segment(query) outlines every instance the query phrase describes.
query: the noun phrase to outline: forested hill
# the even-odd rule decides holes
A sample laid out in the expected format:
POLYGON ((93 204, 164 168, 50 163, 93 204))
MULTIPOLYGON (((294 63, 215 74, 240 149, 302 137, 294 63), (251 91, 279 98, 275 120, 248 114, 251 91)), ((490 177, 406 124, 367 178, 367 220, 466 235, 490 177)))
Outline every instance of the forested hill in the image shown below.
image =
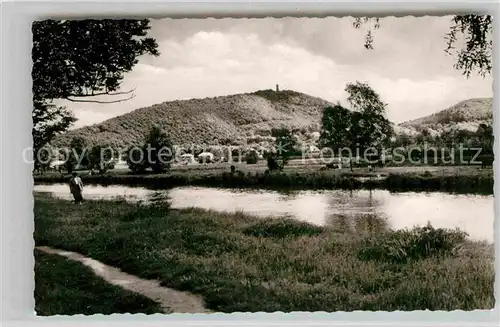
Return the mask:
POLYGON ((151 127, 156 124, 163 128, 170 136, 174 144, 182 145, 187 144, 239 144, 246 140, 251 143, 259 143, 269 137, 271 128, 285 126, 294 129, 296 134, 300 134, 304 137, 319 130, 319 122, 323 108, 332 104, 322 99, 305 94, 289 90, 283 90, 278 92, 271 90, 263 90, 252 93, 239 94, 201 99, 180 100, 167 102, 136 110, 126 114, 112 118, 101 123, 73 130, 57 137, 54 146, 67 146, 73 137, 78 136, 83 137, 90 145, 101 144, 107 144, 117 146, 126 146, 137 143, 141 143, 151 127))
MULTIPOLYGON (((272 128, 285 126, 291 128, 301 143, 312 144, 317 140, 323 107, 334 105, 325 100, 295 91, 285 90, 277 92, 273 90, 262 90, 257 92, 200 99, 181 100, 166 102, 137 110, 105 121, 101 123, 73 130, 57 137, 53 143, 54 146, 68 146, 73 137, 83 137, 89 145, 111 145, 117 147, 125 147, 143 142, 145 136, 153 125, 159 125, 170 135, 173 144, 182 146, 199 145, 219 145, 259 144, 265 146, 274 139, 270 135, 272 128)), ((475 131, 482 122, 491 125, 493 113, 493 98, 476 98, 460 102, 448 108, 428 116, 395 125, 397 133, 416 135, 426 130, 432 135, 438 135, 445 131, 454 130, 468 130, 475 131)))
POLYGON ((420 132, 424 129, 433 133, 438 134, 448 130, 468 130, 473 131, 477 130, 478 126, 483 123, 488 125, 492 125, 493 113, 493 98, 474 98, 462 101, 450 107, 433 114, 413 120, 399 124, 400 127, 413 130, 420 132))

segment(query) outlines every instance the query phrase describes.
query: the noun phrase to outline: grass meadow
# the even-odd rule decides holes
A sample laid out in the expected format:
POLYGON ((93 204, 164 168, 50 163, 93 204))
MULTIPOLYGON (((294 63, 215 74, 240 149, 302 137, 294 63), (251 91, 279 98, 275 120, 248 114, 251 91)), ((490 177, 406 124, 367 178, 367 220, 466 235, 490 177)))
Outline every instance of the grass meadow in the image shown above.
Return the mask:
MULTIPOLYGON (((468 240, 467 235, 457 230, 434 229, 430 226, 399 231, 390 230, 384 220, 372 215, 353 217, 339 217, 337 225, 321 227, 285 218, 258 218, 239 213, 232 214, 194 209, 173 210, 165 203, 146 206, 118 201, 89 201, 79 206, 67 201, 56 199, 44 194, 35 194, 35 245, 45 245, 77 252, 147 279, 159 279, 163 285, 201 295, 207 308, 221 312, 327 311, 380 310, 461 310, 490 309, 494 307, 494 254, 492 245, 468 240)), ((42 273, 39 289, 50 292, 45 283, 60 283, 60 279, 75 273, 72 268, 57 265, 57 271, 49 271, 42 260, 38 268, 42 273)), ((64 296, 87 296, 70 290, 64 296)), ((78 285, 63 285, 63 289, 75 289, 78 285)), ((155 311, 152 305, 143 312, 155 311)), ((109 311, 112 306, 101 309, 109 311)))
POLYGON ((95 276, 91 270, 80 263, 74 262, 55 254, 48 254, 35 249, 34 255, 35 259, 35 309, 38 316, 85 314, 83 315, 125 313, 162 313, 161 307, 155 302, 141 295, 124 290, 120 287, 111 285, 99 277, 95 276))

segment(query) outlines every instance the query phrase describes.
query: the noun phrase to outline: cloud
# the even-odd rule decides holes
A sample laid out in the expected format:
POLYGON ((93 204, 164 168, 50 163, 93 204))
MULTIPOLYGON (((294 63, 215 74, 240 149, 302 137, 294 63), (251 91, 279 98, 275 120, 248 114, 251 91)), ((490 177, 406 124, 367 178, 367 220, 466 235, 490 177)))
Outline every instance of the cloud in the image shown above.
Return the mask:
MULTIPOLYGON (((412 44, 411 38, 404 38, 401 31, 393 31, 397 26, 397 20, 388 20, 386 27, 390 32, 379 33, 377 41, 381 49, 373 52, 367 52, 348 42, 346 35, 362 35, 362 31, 353 30, 348 20, 322 20, 284 21, 268 19, 259 23, 254 20, 243 20, 209 24, 203 21, 203 30, 197 30, 195 22, 183 20, 190 32, 180 37, 165 37, 158 39, 161 57, 144 57, 126 77, 122 86, 123 91, 136 88, 134 99, 127 102, 103 105, 95 104, 67 104, 76 111, 79 120, 77 126, 94 123, 139 108, 170 100, 210 97, 273 88, 278 83, 281 89, 291 89, 329 100, 345 102, 346 95, 344 91, 346 83, 360 81, 369 83, 388 105, 388 118, 397 122, 419 117, 445 108, 469 97, 492 96, 491 80, 472 77, 468 80, 455 71, 444 52, 436 50, 437 39, 427 40, 423 37, 417 39, 421 43, 412 44), (423 58, 423 52, 414 49, 421 45, 428 52, 434 49, 433 56, 440 58, 423 58), (338 28, 331 42, 327 43, 331 21, 338 28), (270 31, 276 32, 277 36, 268 35, 270 31), (299 33, 299 26, 304 27, 304 31, 299 33), (432 73, 423 74, 424 70, 432 73)), ((407 21, 398 26, 410 36, 419 35, 407 21)), ((176 21, 177 31, 183 22, 176 21)), ((436 24, 445 26, 439 19, 436 24)))
POLYGON ((80 127, 94 124, 94 123, 102 121, 112 117, 109 113, 103 112, 98 112, 90 110, 82 109, 74 109, 73 111, 75 116, 77 120, 73 128, 78 128, 80 127))

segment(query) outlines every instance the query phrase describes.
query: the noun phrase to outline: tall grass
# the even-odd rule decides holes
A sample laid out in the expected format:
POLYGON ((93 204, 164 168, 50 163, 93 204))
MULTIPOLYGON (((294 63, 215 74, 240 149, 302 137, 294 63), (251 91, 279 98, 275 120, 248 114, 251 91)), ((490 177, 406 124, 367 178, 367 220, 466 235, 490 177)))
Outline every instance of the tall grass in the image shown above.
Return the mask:
POLYGON ((280 218, 282 219, 268 220, 263 220, 249 226, 241 231, 246 235, 258 237, 268 237, 281 238, 303 236, 312 236, 317 235, 323 232, 324 228, 303 222, 299 222, 292 219, 280 218))
POLYGON ((145 278, 161 280, 164 285, 202 295, 208 308, 221 312, 328 311, 377 310, 460 310, 491 309, 494 304, 493 284, 494 280, 493 253, 491 245, 472 242, 445 231, 427 229, 397 232, 389 230, 386 224, 373 215, 362 217, 343 217, 336 226, 319 227, 289 219, 257 218, 240 213, 232 214, 195 209, 175 210, 160 205, 153 207, 105 201, 90 201, 80 206, 37 194, 35 201, 35 241, 37 245, 48 245, 78 252, 145 278), (355 230, 347 226, 358 226, 355 230), (454 251, 455 246, 463 249, 454 251))
POLYGON ((111 285, 93 273, 89 268, 79 263, 70 261, 58 255, 45 253, 35 250, 35 289, 34 293, 35 301, 35 309, 38 315, 42 316, 59 315, 70 315, 83 314, 87 315, 98 314, 129 313, 141 313, 150 314, 163 312, 159 304, 141 295, 123 289, 117 286, 111 285))
POLYGON ((400 264, 432 257, 449 257, 456 256, 459 250, 464 245, 468 235, 464 232, 459 230, 435 229, 429 224, 424 227, 416 227, 410 230, 401 230, 384 233, 377 235, 371 239, 366 240, 366 243, 359 252, 359 257, 363 260, 380 260, 400 264))

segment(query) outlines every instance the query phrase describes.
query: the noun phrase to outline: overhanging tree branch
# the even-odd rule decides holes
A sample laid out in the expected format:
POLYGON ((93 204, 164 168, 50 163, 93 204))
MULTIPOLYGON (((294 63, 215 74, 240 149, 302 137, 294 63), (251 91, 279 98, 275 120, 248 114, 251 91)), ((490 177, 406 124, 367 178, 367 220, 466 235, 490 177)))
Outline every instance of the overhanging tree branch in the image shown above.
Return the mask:
POLYGON ((132 89, 128 91, 118 92, 111 92, 107 91, 95 93, 93 90, 92 93, 88 94, 79 94, 71 93, 66 96, 69 97, 91 97, 105 95, 113 96, 116 95, 126 95, 134 92, 135 90, 135 88, 132 89))
MULTIPOLYGON (((85 99, 74 99, 67 97, 65 99, 71 102, 93 103, 103 104, 107 104, 123 102, 130 100, 134 98, 135 98, 135 94, 132 94, 132 95, 126 98, 108 101, 95 100, 85 99)), ((93 95, 90 95, 86 97, 90 97, 93 95)))
POLYGON ((95 101, 81 100, 81 98, 102 95, 127 95, 134 91, 116 92, 124 78, 124 74, 131 71, 138 61, 138 57, 147 54, 158 56, 158 43, 152 38, 145 37, 150 27, 149 20, 117 19, 105 19, 101 20, 89 19, 87 20, 75 20, 59 21, 49 20, 34 22, 32 27, 33 35, 33 47, 32 52, 33 66, 32 73, 34 98, 41 100, 64 99, 74 102, 89 102, 110 103, 126 101, 133 97, 109 101, 103 100, 95 101))
MULTIPOLYGON (((100 103, 104 104, 128 101, 135 97, 134 90, 117 92, 124 78, 124 74, 131 71, 138 62, 139 57, 146 54, 159 56, 158 43, 152 38, 146 37, 151 27, 148 20, 120 19, 87 19, 85 20, 51 20, 35 21, 32 26, 33 38, 32 56, 33 64, 32 73, 34 106, 33 111, 33 123, 34 153, 53 140, 55 136, 68 130, 76 120, 72 112, 66 108, 53 105, 55 99, 64 99, 73 102, 100 103), (106 95, 119 97, 115 98, 92 98, 106 95)), ((36 159, 35 165, 43 164, 36 159)))
MULTIPOLYGON (((480 76, 485 77, 491 74, 492 66, 492 54, 493 44, 491 39, 493 28, 493 18, 489 15, 457 15, 453 17, 449 32, 445 36, 446 45, 445 54, 456 56, 456 62, 454 68, 461 71, 468 79, 474 70, 480 76), (459 41, 459 37, 466 43, 458 49, 454 46, 459 41)), ((365 17, 363 18, 355 18, 352 24, 354 28, 359 29, 363 26, 369 24, 367 32, 365 34, 365 42, 364 47, 369 50, 373 50, 373 42, 374 42, 372 30, 380 28, 380 23, 379 18, 365 17)))
POLYGON ((135 88, 132 89, 128 91, 118 92, 110 92, 106 91, 106 92, 95 93, 93 92, 91 96, 108 95, 112 95, 110 96, 117 95, 126 95, 134 92, 135 90, 135 88))

